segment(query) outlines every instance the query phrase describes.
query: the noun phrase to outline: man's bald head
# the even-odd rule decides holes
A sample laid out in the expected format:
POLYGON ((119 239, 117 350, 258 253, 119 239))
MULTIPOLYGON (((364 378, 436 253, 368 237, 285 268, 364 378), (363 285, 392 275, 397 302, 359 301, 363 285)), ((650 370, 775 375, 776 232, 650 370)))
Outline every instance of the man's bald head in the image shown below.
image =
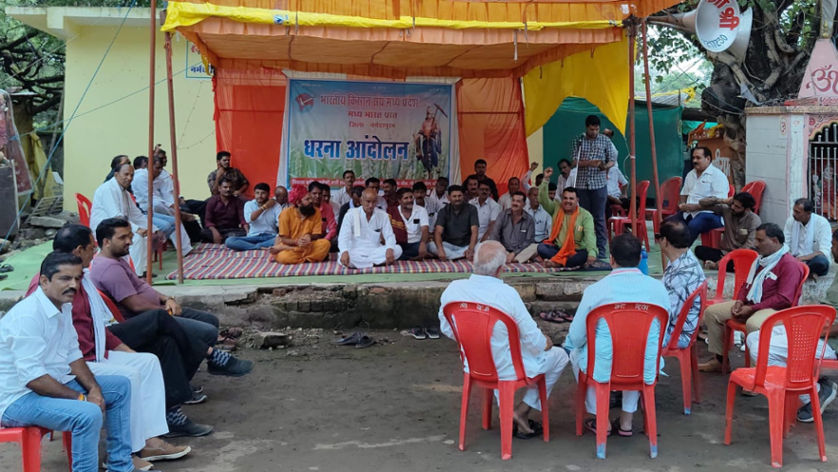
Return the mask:
POLYGON ((473 272, 478 275, 495 276, 499 274, 500 270, 506 263, 507 252, 503 245, 498 241, 491 240, 480 243, 476 246, 473 263, 473 272))
POLYGON ((376 205, 378 201, 378 193, 375 189, 371 188, 366 188, 361 197, 361 203, 363 210, 368 216, 372 215, 375 209, 376 205))

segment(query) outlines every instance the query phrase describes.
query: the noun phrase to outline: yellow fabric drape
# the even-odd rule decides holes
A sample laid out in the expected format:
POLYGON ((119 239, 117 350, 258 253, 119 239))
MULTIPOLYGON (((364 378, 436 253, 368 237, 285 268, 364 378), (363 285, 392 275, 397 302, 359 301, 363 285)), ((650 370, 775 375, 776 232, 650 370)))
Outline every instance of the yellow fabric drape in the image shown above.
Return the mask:
MULTIPOLYGON (((23 148, 30 174, 33 182, 42 171, 47 164, 47 156, 44 150, 43 145, 39 137, 34 132, 24 135, 21 139, 21 144, 23 148)), ((46 197, 55 196, 58 185, 53 176, 51 170, 46 169, 42 178, 33 190, 33 195, 36 200, 46 197)))
POLYGON ((592 52, 584 51, 531 70, 523 77, 524 91, 526 135, 530 135, 542 127, 554 114, 565 98, 572 96, 585 98, 599 109, 619 130, 624 136, 629 97, 628 56, 628 41, 625 37, 622 41, 596 47, 592 52))

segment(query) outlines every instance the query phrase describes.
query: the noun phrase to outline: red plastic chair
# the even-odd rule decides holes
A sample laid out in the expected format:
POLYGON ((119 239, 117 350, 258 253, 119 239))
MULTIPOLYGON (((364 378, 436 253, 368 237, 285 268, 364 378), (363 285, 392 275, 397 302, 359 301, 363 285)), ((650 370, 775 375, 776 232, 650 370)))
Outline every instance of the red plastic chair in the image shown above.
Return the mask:
MULTIPOLYGON (((639 200, 639 206, 637 210, 638 217, 635 226, 632 230, 635 236, 642 240, 645 244, 647 253, 650 249, 648 234, 645 224, 646 204, 646 200, 650 181, 644 180, 638 183, 638 188, 637 193, 639 200)), ((615 216, 608 219, 609 243, 613 234, 622 234, 625 227, 631 225, 631 219, 626 216, 615 216)))
MULTIPOLYGON (((606 458, 606 441, 609 422, 610 391, 641 391, 644 408, 645 431, 649 438, 651 459, 657 457, 657 436, 654 388, 657 382, 657 374, 653 384, 645 384, 644 379, 644 363, 647 340, 653 320, 657 319, 661 328, 657 341, 658 353, 660 351, 668 320, 668 311, 660 306, 644 303, 617 303, 600 306, 589 313, 586 321, 587 329, 587 374, 579 370, 576 403, 576 434, 581 437, 584 411, 584 401, 589 382, 593 385, 596 391, 596 453, 598 458, 602 459, 606 458), (596 327, 599 320, 603 320, 612 334, 612 363, 610 380, 605 383, 594 381, 593 375, 596 358, 596 327), (616 338, 612 333, 621 333, 616 338)), ((657 356, 655 372, 659 371, 660 356, 657 356)))
POLYGON ((679 361, 681 377, 684 407, 684 415, 690 415, 692 400, 700 403, 699 390, 698 357, 697 348, 695 343, 707 304, 707 288, 708 282, 706 279, 686 300, 679 314, 668 345, 664 347, 661 357, 676 357, 679 361), (678 342, 688 315, 695 301, 696 296, 700 298, 700 309, 695 329, 690 339, 689 345, 682 349, 678 347, 678 342))
POLYGON ((749 193, 753 197, 755 201, 755 205, 752 211, 758 215, 760 209, 762 196, 766 187, 766 183, 761 180, 757 180, 748 183, 743 187, 741 191, 749 193))
POLYGON ((545 378, 543 374, 530 378, 526 376, 521 355, 519 332, 514 320, 499 310, 489 306, 470 302, 451 302, 443 308, 444 315, 449 324, 460 347, 461 360, 468 363, 469 372, 464 372, 459 435, 459 450, 465 450, 465 432, 469 400, 472 384, 482 388, 482 427, 487 430, 491 428, 491 417, 493 390, 499 390, 499 409, 501 436, 501 456, 504 461, 511 458, 514 395, 517 390, 524 387, 537 386, 542 407, 543 438, 545 442, 549 441, 549 418, 545 378), (491 340, 493 329, 497 323, 502 323, 507 327, 512 363, 517 377, 513 380, 499 380, 491 350, 491 340))
MULTIPOLYGON (((40 472, 41 468, 41 440, 44 435, 52 433, 49 429, 42 428, 35 426, 8 428, 0 427, 0 443, 7 442, 15 442, 21 445, 23 472, 40 472)), ((72 437, 70 432, 63 432, 63 443, 69 462, 70 471, 72 472, 72 437)))
POLYGON ((645 214, 645 219, 653 221, 653 230, 656 234, 660 232, 660 222, 664 219, 678 212, 679 195, 682 184, 682 178, 678 176, 667 179, 661 186, 662 202, 661 214, 658 218, 657 212, 657 208, 646 209, 645 214))
POLYGON ((754 262, 759 256, 756 251, 748 249, 735 249, 724 256, 718 263, 718 278, 714 298, 707 302, 708 306, 716 304, 725 301, 724 296, 724 289, 728 263, 732 261, 734 265, 734 274, 735 278, 734 282, 733 299, 736 299, 739 291, 744 284, 750 269, 754 262))
POLYGON ((733 197, 735 193, 735 189, 734 185, 730 184, 729 185, 729 190, 727 198, 731 198, 733 197))
POLYGON ((80 222, 84 226, 90 227, 90 219, 92 206, 92 202, 85 196, 79 193, 76 193, 75 196, 77 204, 80 222))
POLYGON ((125 320, 123 316, 116 303, 106 294, 100 290, 98 290, 100 295, 109 309, 116 320, 120 323, 124 322, 125 320))
MULTIPOLYGON (((734 338, 733 333, 737 331, 742 332, 743 336, 747 336, 746 323, 733 319, 726 321, 723 342, 724 349, 722 370, 725 375, 729 372, 729 351, 733 348, 734 342, 734 338)), ((792 307, 798 304, 802 293, 803 286, 809 274, 809 268, 805 263, 800 263, 803 269, 803 275, 795 293, 792 303, 792 307)), ((750 354, 746 342, 745 359, 745 366, 750 367, 750 354)))
POLYGON ((821 305, 811 305, 795 307, 779 311, 766 319, 760 330, 758 356, 755 368, 739 368, 731 374, 728 385, 724 444, 729 445, 731 441, 732 418, 737 385, 749 390, 766 396, 769 407, 769 426, 771 450, 771 466, 778 468, 782 466, 782 445, 783 437, 793 421, 799 394, 810 394, 821 461, 826 462, 823 426, 816 386, 817 379, 816 358, 823 355, 818 352, 818 340, 825 327, 833 323, 836 313, 835 307, 821 305), (788 339, 787 367, 767 366, 772 330, 777 323, 782 323, 785 327, 788 339))

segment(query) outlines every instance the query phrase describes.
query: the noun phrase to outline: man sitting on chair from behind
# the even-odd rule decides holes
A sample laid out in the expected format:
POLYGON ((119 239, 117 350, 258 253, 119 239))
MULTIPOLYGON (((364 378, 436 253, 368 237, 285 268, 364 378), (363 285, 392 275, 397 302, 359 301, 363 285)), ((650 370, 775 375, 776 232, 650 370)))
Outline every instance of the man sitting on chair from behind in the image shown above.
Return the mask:
MULTIPOLYGON (((499 380, 514 380, 515 375, 510 356, 510 349, 520 349, 523 366, 528 377, 545 374, 547 396, 569 360, 565 351, 553 345, 552 340, 540 331, 516 290, 502 281, 499 277, 506 263, 507 253, 503 245, 496 241, 487 241, 477 245, 474 255, 473 266, 474 273, 467 279, 452 281, 441 295, 439 314, 441 332, 450 338, 454 339, 454 334, 443 313, 443 309, 448 303, 461 301, 486 304, 503 312, 513 320, 518 328, 521 346, 510 346, 507 330, 498 322, 493 329, 491 341, 492 356, 495 362, 499 380)), ((534 386, 529 388, 514 411, 515 436, 526 440, 541 434, 542 425, 527 419, 531 409, 541 410, 538 389, 534 386)), ((469 366, 463 365, 467 372, 469 366)))

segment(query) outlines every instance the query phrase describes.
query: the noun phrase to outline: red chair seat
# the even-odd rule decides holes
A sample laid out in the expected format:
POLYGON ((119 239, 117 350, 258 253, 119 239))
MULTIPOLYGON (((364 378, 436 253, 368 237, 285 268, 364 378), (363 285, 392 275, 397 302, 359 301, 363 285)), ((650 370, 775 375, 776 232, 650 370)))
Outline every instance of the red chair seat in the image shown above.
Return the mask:
MULTIPOLYGON (((0 443, 7 442, 16 442, 21 446, 23 472, 40 472, 41 468, 41 440, 44 435, 51 433, 51 430, 35 426, 7 428, 0 427, 0 443)), ((63 444, 68 458, 70 471, 72 472, 72 437, 70 432, 63 432, 63 444)))

